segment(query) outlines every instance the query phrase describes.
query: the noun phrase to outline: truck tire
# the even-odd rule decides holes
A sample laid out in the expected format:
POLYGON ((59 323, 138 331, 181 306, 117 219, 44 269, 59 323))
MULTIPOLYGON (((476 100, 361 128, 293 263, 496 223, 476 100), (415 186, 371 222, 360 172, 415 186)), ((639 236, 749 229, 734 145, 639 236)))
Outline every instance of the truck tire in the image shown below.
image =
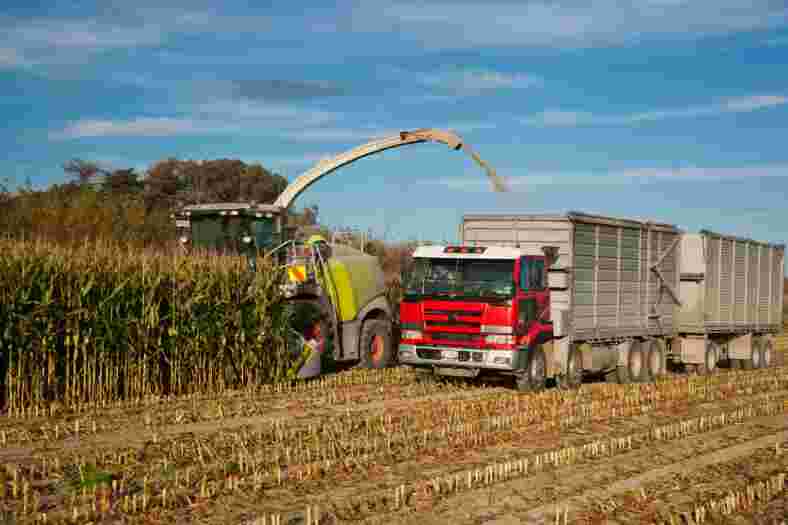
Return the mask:
POLYGON ((643 383, 648 381, 649 377, 648 371, 647 356, 643 343, 636 341, 630 347, 627 359, 627 370, 630 382, 637 383, 643 383))
POLYGON ((665 374, 665 355, 663 347, 660 341, 656 340, 645 341, 644 348, 647 366, 647 374, 649 381, 653 381, 665 374))
POLYGON ((715 373, 717 370, 720 359, 720 349, 718 344, 712 340, 708 340, 706 346, 704 354, 704 362, 696 366, 696 370, 699 375, 709 375, 715 373))
POLYGON ((583 367, 582 354, 578 345, 573 345, 570 347, 567 365, 567 370, 566 374, 560 377, 558 381, 559 388, 565 390, 572 390, 578 388, 582 385, 583 375, 583 367))
POLYGON ((546 360, 545 355, 541 347, 537 347, 528 351, 527 363, 525 369, 515 376, 516 385, 518 390, 522 392, 537 392, 541 390, 545 387, 546 379, 546 360))
POLYGON ((625 366, 618 366, 613 370, 605 373, 605 380, 607 383, 620 384, 626 384, 631 383, 631 381, 628 368, 625 366))
POLYGON ((372 319, 364 322, 362 326, 359 351, 360 355, 360 364, 361 368, 376 369, 386 368, 393 363, 393 352, 390 322, 386 320, 372 319))

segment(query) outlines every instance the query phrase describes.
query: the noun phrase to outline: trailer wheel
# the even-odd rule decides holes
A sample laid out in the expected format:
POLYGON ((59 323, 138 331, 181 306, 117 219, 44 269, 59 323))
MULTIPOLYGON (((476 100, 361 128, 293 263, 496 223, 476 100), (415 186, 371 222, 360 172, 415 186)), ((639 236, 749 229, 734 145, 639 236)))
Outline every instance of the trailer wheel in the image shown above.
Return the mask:
POLYGON ((717 371, 720 354, 720 349, 718 344, 712 340, 708 340, 706 346, 704 354, 704 362, 696 366, 696 370, 699 375, 709 375, 714 373, 717 371))
POLYGON ((360 365, 363 368, 378 369, 388 367, 393 361, 392 355, 391 328, 390 323, 385 320, 371 319, 363 323, 360 341, 360 356, 361 360, 360 365))
POLYGON ((773 353, 772 342, 768 340, 764 340, 761 346, 761 355, 760 359, 762 368, 770 368, 772 365, 772 357, 773 353))
POLYGON ((636 383, 640 383, 648 381, 648 371, 647 354, 643 344, 635 340, 629 350, 626 369, 629 377, 629 381, 636 383))
POLYGON ((546 381, 546 362, 545 355, 541 347, 537 347, 528 351, 527 365, 525 369, 515 376, 516 384, 519 391, 524 392, 537 392, 544 388, 546 381))
POLYGON ((570 348, 567 364, 567 373, 559 379, 558 384, 559 388, 566 390, 576 389, 581 386, 583 378, 583 367, 582 354, 578 345, 572 345, 570 348))
POLYGON ((747 370, 757 369, 762 367, 762 354, 761 347, 760 338, 754 337, 752 340, 749 358, 742 360, 743 368, 747 370))
POLYGON ((645 343, 644 347, 646 359, 648 380, 652 381, 659 377, 663 376, 665 371, 665 355, 663 349, 663 347, 658 340, 650 340, 645 343))

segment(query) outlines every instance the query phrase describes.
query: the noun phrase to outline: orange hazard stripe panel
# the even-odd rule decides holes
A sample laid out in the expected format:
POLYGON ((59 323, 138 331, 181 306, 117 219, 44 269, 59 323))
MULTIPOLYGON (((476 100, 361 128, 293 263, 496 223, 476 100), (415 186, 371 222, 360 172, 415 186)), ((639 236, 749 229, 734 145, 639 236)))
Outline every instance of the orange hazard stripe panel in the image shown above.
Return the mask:
POLYGON ((304 282, 306 278, 305 273, 305 268, 302 266, 292 266, 288 268, 288 276, 291 281, 304 282))

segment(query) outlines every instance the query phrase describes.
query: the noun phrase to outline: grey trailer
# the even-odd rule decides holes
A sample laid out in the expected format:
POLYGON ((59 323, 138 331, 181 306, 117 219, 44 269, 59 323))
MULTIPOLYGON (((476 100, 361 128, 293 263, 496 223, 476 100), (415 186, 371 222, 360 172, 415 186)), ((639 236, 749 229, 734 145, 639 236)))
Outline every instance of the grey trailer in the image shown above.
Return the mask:
POLYGON ((758 368, 772 366, 773 334, 780 331, 782 322, 784 261, 785 246, 725 235, 704 230, 696 234, 685 234, 682 239, 681 250, 680 297, 682 305, 677 310, 677 335, 674 341, 672 356, 685 363, 692 364, 704 372, 711 372, 721 363, 736 368, 758 368))
POLYGON ((675 307, 678 303, 680 230, 673 224, 599 216, 575 212, 560 215, 465 215, 460 226, 460 240, 466 245, 500 245, 520 248, 524 255, 546 254, 553 340, 543 344, 547 363, 547 376, 573 385, 583 373, 605 373, 621 382, 647 382, 664 373, 668 346, 675 329, 675 307))

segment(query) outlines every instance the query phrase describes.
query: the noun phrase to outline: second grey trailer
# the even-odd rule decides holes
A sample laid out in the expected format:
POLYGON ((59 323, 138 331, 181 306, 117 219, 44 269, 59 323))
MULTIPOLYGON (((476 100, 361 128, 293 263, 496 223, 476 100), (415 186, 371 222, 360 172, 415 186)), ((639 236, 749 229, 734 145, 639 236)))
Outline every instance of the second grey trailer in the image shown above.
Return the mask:
POLYGON ((704 371, 713 371, 719 363, 727 363, 736 368, 758 368, 771 366, 773 353, 773 334, 780 331, 782 322, 784 262, 785 246, 725 235, 705 230, 695 234, 684 234, 681 243, 680 306, 677 310, 677 335, 672 346, 674 356, 683 362, 695 364, 704 371))

